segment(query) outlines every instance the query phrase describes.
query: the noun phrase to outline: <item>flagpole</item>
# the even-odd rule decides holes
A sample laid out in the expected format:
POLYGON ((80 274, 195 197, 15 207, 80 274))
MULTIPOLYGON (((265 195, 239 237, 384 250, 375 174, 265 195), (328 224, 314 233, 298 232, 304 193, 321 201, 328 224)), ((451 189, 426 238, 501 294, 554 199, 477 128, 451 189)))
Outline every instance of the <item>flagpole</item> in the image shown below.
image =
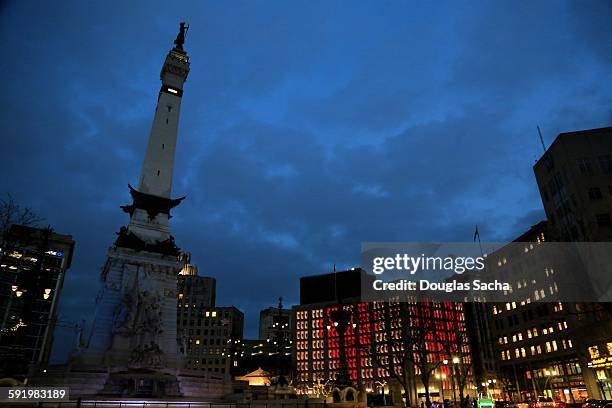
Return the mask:
POLYGON ((474 241, 477 237, 478 239, 479 247, 482 258, 484 255, 482 248, 480 236, 477 224, 476 227, 474 237, 474 241))

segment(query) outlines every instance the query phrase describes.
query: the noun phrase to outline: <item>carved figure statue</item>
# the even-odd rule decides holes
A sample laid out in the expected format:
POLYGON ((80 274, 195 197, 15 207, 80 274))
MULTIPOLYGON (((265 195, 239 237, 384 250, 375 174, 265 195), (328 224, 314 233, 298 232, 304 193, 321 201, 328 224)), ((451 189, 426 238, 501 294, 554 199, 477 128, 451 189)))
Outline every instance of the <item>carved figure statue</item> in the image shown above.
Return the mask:
POLYGON ((148 344, 143 346, 139 345, 132 350, 129 362, 130 364, 142 367, 158 367, 162 366, 163 352, 159 346, 155 342, 152 341, 148 344))
POLYGON ((180 25, 179 32, 174 42, 174 45, 175 43, 177 49, 182 51, 183 50, 183 46, 185 42, 185 35, 189 28, 189 24, 187 26, 185 22, 181 22, 180 25))
POLYGON ((160 305, 161 299, 159 295, 154 295, 147 291, 144 291, 139 294, 139 321, 137 327, 139 333, 150 333, 155 335, 162 333, 162 311, 160 305))

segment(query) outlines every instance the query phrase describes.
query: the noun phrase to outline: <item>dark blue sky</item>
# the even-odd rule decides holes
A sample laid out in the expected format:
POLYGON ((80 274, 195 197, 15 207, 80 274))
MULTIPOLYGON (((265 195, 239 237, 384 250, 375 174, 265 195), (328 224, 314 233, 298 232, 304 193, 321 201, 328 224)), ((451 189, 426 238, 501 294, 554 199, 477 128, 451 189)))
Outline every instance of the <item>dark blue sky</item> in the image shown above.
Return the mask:
POLYGON ((1 75, 2 81, 0 192, 10 192, 21 204, 33 207, 59 232, 72 234, 77 242, 73 266, 68 274, 61 304, 62 320, 91 319, 105 252, 128 217, 117 206, 129 203, 128 182, 136 186, 157 96, 161 64, 183 19, 191 24, 186 45, 192 64, 183 99, 173 194, 189 196, 174 212, 173 229, 179 247, 192 252, 201 274, 217 277, 218 305, 236 305, 246 313, 246 335, 255 336, 259 309, 273 305, 280 294, 291 304, 298 301, 298 276, 328 272, 334 262, 341 268, 359 264, 361 241, 470 241, 477 223, 484 241, 510 239, 544 217, 531 166, 541 152, 535 125, 541 125, 547 144, 561 131, 608 126, 612 123, 612 1, 561 2, 557 1, 460 2, 284 2, 142 2, 3 2, 0 7, 1 75))

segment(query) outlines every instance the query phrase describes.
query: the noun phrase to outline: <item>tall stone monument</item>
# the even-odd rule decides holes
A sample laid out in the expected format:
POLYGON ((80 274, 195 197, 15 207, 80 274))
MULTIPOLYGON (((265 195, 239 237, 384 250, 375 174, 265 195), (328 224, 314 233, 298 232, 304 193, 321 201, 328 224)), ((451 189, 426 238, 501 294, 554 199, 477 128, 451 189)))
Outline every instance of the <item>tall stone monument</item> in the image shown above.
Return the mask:
POLYGON ((179 204, 183 198, 171 199, 172 181, 180 108, 183 89, 189 70, 189 59, 183 47, 187 26, 181 22, 181 28, 173 47, 166 57, 160 76, 162 82, 139 182, 138 189, 129 186, 132 204, 121 207, 130 217, 129 225, 121 228, 114 244, 109 250, 107 260, 103 268, 101 278, 103 287, 98 295, 95 320, 88 346, 83 355, 83 363, 132 368, 177 368, 176 313, 176 277, 182 266, 178 258, 179 251, 171 234, 169 222, 171 209, 179 204))
POLYGON ((183 47, 188 26, 182 22, 174 46, 166 57, 160 75, 161 85, 138 187, 128 185, 133 203, 121 207, 130 217, 128 225, 121 228, 102 269, 101 280, 102 287, 96 299, 96 312, 92 330, 87 345, 76 352, 67 366, 39 367, 30 377, 30 384, 70 386, 70 396, 118 397, 186 397, 219 398, 231 392, 232 384, 230 377, 213 377, 206 373, 182 369, 183 355, 177 353, 177 276, 184 263, 172 236, 169 223, 170 213, 184 198, 171 199, 172 182, 179 117, 183 88, 189 72, 189 58, 183 47))

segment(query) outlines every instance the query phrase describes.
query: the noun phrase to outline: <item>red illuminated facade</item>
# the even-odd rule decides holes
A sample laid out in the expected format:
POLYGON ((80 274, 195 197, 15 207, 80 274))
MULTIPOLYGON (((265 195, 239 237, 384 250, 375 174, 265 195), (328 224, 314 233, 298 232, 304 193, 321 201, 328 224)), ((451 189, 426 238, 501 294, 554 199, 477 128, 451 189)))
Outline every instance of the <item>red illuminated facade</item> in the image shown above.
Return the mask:
MULTIPOLYGON (((450 302, 407 303, 391 302, 363 302, 343 300, 343 308, 349 312, 350 320, 344 337, 345 357, 349 376, 353 384, 371 390, 379 389, 394 380, 406 366, 406 348, 411 342, 406 339, 406 327, 415 327, 425 322, 433 329, 424 334, 422 353, 416 352, 411 359, 409 376, 414 379, 417 394, 422 394, 424 390, 419 378, 421 364, 414 364, 421 358, 426 358, 428 364, 436 368, 432 373, 429 389, 433 397, 440 396, 440 387, 444 398, 453 398, 453 375, 458 375, 458 364, 465 368, 471 367, 471 356, 468 342, 457 339, 467 339, 463 304, 450 302)), ((337 379, 341 365, 340 337, 333 314, 339 306, 337 302, 313 303, 294 307, 295 361, 295 382, 299 391, 306 393, 318 384, 322 384, 337 379)), ((464 389, 472 388, 470 368, 470 382, 466 381, 464 389)))

